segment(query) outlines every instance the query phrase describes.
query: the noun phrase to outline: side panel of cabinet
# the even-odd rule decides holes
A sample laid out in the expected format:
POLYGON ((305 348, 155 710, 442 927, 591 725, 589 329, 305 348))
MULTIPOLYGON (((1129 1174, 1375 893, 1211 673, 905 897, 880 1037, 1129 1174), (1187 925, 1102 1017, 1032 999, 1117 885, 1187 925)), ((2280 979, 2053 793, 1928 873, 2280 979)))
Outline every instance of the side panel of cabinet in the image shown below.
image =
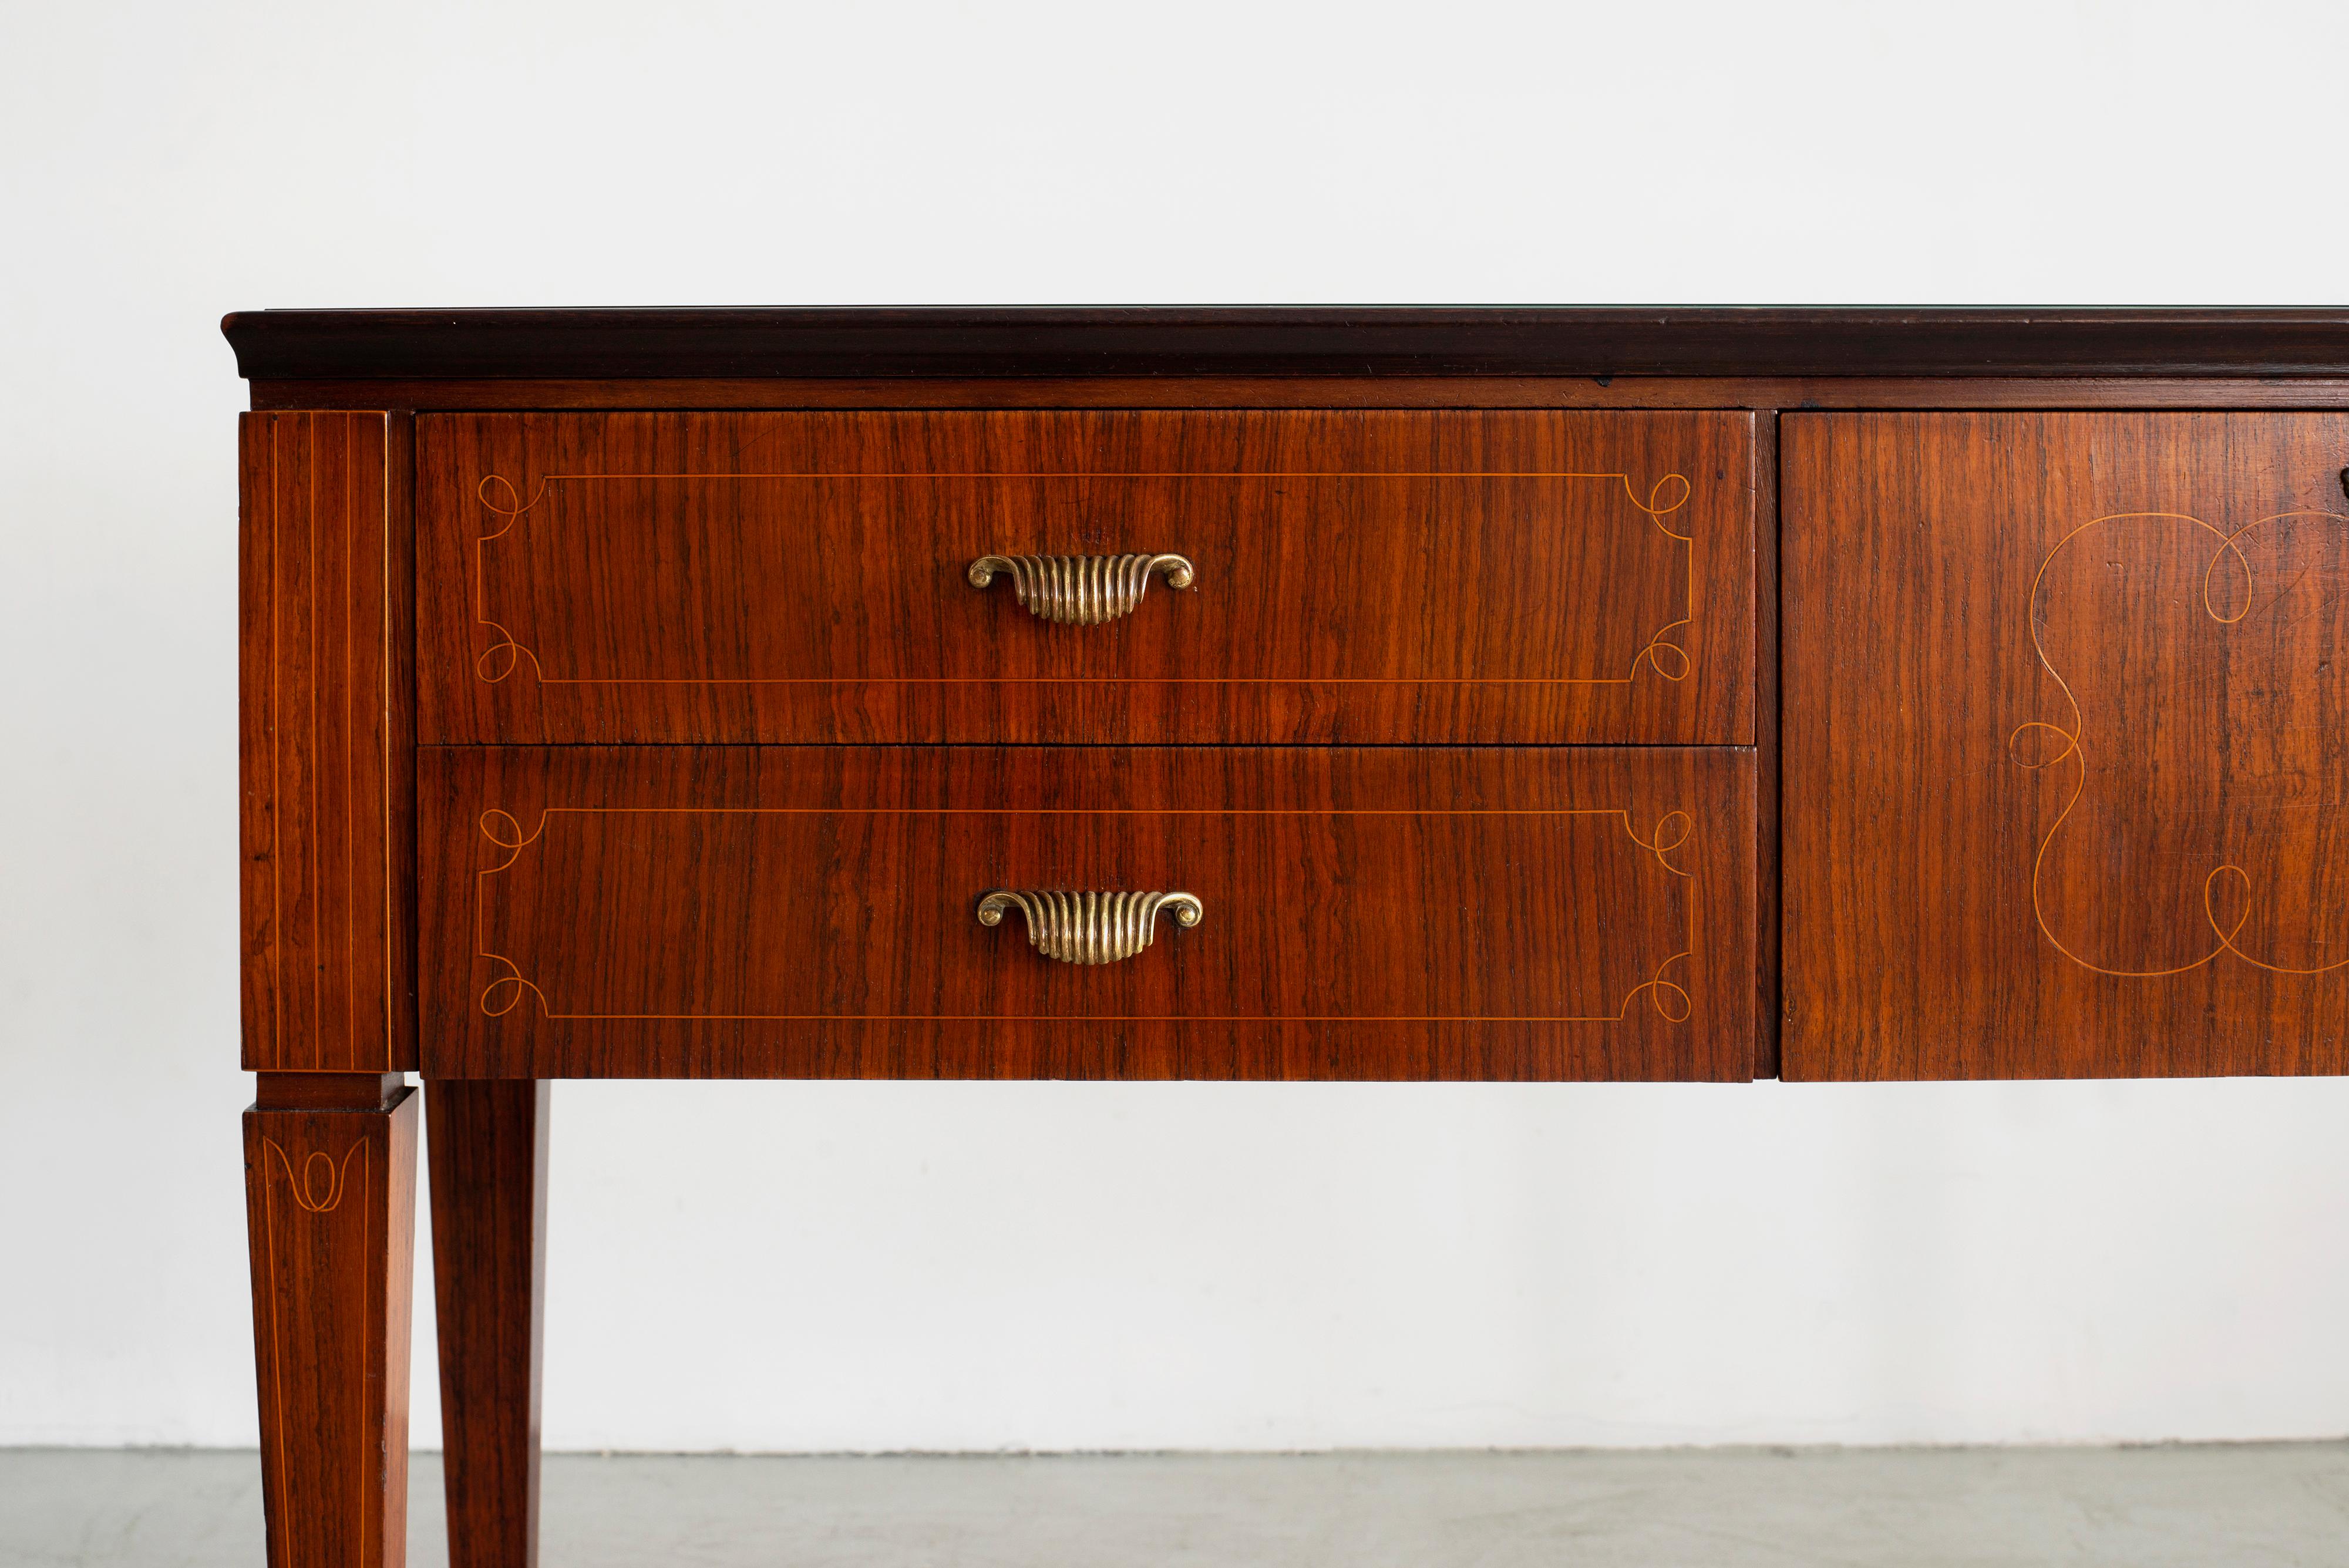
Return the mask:
POLYGON ((249 413, 242 418, 239 636, 243 1065, 252 1071, 384 1072, 417 1065, 413 982, 413 780, 409 420, 383 413, 334 412, 249 413))
POLYGON ((1783 421, 1783 1072, 1790 1079, 2335 1074, 2349 1068, 2349 512, 2340 474, 2349 459, 2349 417, 2336 414, 1791 414, 1783 421))

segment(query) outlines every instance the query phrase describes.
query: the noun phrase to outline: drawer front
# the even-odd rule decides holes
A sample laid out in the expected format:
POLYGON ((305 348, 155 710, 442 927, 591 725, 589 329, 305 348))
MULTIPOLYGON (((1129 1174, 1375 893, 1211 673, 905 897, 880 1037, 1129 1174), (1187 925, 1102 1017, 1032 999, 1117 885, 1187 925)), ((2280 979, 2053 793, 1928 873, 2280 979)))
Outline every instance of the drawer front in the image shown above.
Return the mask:
POLYGON ((425 1071, 437 1075, 1330 1078, 1744 1078, 1751 1074, 1754 902, 1752 753, 1734 751, 740 748, 425 749, 419 772, 425 1071), (978 919, 985 895, 1067 891, 1189 894, 1198 919, 1182 900, 1103 920, 1006 898, 997 924, 978 919), (1043 949, 1090 944, 1110 962, 1059 961, 1043 949))
POLYGON ((1791 415, 1785 422, 1784 1072, 1792 1078, 2339 1073, 2349 1067, 2349 506, 2343 491, 2349 416, 2332 414, 1791 415))
POLYGON ((421 738, 446 742, 1752 742, 1754 428, 1747 413, 1372 411, 484 414, 425 416, 418 421, 419 696, 421 738))

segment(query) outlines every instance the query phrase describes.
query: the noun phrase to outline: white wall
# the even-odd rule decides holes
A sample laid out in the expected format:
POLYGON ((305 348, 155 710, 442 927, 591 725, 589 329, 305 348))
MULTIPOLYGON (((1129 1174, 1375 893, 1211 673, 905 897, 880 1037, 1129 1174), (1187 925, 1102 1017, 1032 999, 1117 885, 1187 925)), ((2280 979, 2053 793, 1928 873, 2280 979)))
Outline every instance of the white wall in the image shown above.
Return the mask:
MULTIPOLYGON (((213 325, 226 308, 288 305, 1137 301, 1683 301, 2342 303, 2349 236, 2341 161, 2349 15, 2335 5, 5 5, 0 7, 0 1442, 250 1442, 254 1436, 237 1135, 234 876, 233 362, 213 325)), ((564 1085, 555 1094, 546 1437, 555 1446, 864 1449, 2254 1438, 2349 1433, 2349 1082, 1856 1088, 564 1085)), ((428 1313, 419 1334, 418 1435, 437 1434, 428 1313)))

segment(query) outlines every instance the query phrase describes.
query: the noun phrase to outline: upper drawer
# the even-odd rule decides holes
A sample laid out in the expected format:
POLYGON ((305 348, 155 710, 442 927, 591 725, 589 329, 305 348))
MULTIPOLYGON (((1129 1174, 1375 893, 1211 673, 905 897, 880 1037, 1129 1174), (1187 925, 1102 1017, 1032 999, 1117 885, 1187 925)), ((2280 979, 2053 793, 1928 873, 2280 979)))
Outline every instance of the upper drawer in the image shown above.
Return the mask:
POLYGON ((419 738, 429 742, 1585 742, 1751 743, 1753 732, 1753 420, 1747 413, 1216 411, 428 415, 417 423, 419 738), (1001 568, 981 587, 986 556, 1083 558, 1001 568))

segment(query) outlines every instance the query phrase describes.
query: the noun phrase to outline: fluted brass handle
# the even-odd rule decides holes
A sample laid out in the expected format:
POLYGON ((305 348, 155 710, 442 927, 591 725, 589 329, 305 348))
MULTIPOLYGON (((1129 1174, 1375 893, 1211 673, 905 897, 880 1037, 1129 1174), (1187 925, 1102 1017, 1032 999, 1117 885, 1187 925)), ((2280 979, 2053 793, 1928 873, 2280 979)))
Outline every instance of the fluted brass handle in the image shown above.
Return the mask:
POLYGON ((1133 957, 1152 944, 1160 910, 1171 910, 1178 927, 1195 927, 1204 913, 1200 898, 1185 892, 1070 891, 997 891, 988 893, 978 902, 977 918, 983 926, 996 927, 1007 909, 1018 908, 1023 914, 1030 944, 1047 958, 1077 964, 1101 964, 1133 957))
POLYGON ((1172 589, 1188 589, 1195 573, 1189 559, 1174 554, 1125 554, 1113 556, 982 556, 968 566, 968 580, 977 587, 987 588, 999 573, 1010 573, 1019 602, 1035 616, 1057 624, 1095 625, 1130 614, 1140 604, 1153 574, 1162 574, 1172 589))

